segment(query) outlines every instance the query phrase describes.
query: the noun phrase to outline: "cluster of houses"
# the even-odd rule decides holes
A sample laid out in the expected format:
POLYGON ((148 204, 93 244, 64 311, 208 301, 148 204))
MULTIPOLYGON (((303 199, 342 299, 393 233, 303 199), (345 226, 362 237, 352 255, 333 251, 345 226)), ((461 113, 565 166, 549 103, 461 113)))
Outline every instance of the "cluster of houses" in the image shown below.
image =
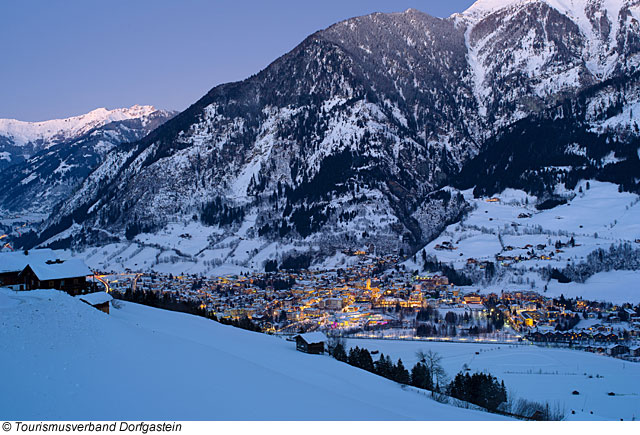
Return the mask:
MULTIPOLYGON (((503 247, 503 251, 499 254, 495 256, 495 260, 499 262, 502 266, 510 266, 511 264, 530 260, 552 260, 556 255, 564 252, 563 248, 581 246, 572 239, 566 242, 557 241, 552 247, 545 244, 527 244, 521 247, 517 247, 509 245, 503 247), (513 251, 526 251, 519 253, 513 253, 513 251)), ((472 265, 486 266, 491 261, 482 261, 472 257, 467 259, 467 264, 472 265)), ((449 244, 446 246, 451 246, 451 242, 442 242, 449 244)))
POLYGON ((568 344, 589 352, 607 354, 613 356, 621 356, 640 357, 640 345, 634 345, 624 341, 623 337, 611 332, 609 333, 599 333, 593 334, 580 330, 578 331, 567 331, 563 332, 555 331, 534 331, 527 334, 526 338, 534 342, 541 343, 557 343, 568 344))

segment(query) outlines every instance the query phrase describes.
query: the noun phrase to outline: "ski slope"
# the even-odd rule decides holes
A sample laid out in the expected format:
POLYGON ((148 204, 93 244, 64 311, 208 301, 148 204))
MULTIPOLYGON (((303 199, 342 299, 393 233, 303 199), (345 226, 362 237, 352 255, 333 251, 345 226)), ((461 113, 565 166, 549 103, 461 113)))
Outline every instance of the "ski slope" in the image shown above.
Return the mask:
POLYGON ((303 354, 295 350, 295 344, 276 337, 245 331, 194 316, 125 303, 107 315, 61 292, 49 290, 16 293, 0 288, 0 371, 3 383, 0 392, 0 420, 303 420, 496 420, 501 416, 441 404, 395 383, 324 356, 303 354))

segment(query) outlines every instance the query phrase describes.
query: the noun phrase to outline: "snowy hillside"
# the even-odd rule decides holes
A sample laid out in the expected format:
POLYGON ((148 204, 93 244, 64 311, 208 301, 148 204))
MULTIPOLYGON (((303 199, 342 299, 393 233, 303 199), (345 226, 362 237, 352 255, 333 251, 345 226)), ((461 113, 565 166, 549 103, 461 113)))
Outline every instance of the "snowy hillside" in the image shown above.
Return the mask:
MULTIPOLYGON (((556 189, 567 203, 545 210, 537 210, 538 199, 521 191, 510 189, 492 197, 474 198, 470 190, 464 193, 474 210, 458 223, 451 225, 437 238, 425 247, 425 254, 477 278, 477 283, 487 291, 497 291, 511 289, 533 289, 548 296, 582 296, 588 299, 638 303, 640 299, 640 289, 634 282, 640 279, 640 270, 614 270, 598 272, 585 283, 560 283, 541 272, 546 269, 555 268, 561 270, 568 266, 585 261, 588 255, 597 249, 608 250, 611 245, 627 244, 640 250, 640 199, 639 195, 618 191, 617 185, 593 181, 580 183, 573 189, 556 189), (494 262, 496 269, 494 276, 488 277, 482 262, 494 262)), ((420 267, 420 260, 408 263, 409 267, 420 267)))
POLYGON ((395 383, 337 361, 327 356, 309 355, 297 352, 293 343, 274 337, 233 328, 202 318, 125 303, 107 315, 61 292, 50 290, 15 293, 0 288, 0 373, 4 373, 0 399, 0 420, 62 419, 67 420, 474 420, 501 419, 496 415, 457 408, 435 402, 425 395, 401 387, 395 383))

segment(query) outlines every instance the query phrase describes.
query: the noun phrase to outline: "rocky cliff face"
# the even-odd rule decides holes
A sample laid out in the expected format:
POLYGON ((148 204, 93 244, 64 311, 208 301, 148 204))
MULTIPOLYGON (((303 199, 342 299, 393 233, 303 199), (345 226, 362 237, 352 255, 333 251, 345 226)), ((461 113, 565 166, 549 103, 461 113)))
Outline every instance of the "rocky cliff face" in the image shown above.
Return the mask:
POLYGON ((597 129, 630 107, 633 101, 615 102, 614 93, 584 94, 587 90, 611 81, 624 82, 637 71, 639 60, 638 27, 639 1, 512 1, 482 0, 463 13, 441 20, 414 10, 392 14, 376 14, 347 20, 314 34, 259 73, 242 82, 218 86, 185 111, 138 142, 113 150, 70 199, 63 203, 39 237, 42 242, 75 224, 73 243, 89 244, 101 240, 97 227, 121 237, 155 231, 170 222, 196 220, 219 229, 221 236, 212 239, 210 249, 240 230, 244 238, 253 240, 256 252, 274 243, 284 246, 312 247, 327 256, 339 249, 373 244, 382 251, 411 251, 428 240, 465 210, 463 197, 442 187, 455 182, 461 170, 516 122, 545 113, 582 94, 585 108, 593 106, 593 120, 581 122, 579 128, 597 129))

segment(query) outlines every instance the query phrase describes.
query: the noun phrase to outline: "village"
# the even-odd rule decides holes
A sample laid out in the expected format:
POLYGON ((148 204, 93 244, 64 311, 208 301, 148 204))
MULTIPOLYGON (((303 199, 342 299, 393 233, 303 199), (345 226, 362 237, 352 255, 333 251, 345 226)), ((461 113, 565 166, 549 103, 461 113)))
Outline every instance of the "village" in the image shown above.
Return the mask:
POLYGON ((323 270, 284 271, 209 278, 194 275, 130 274, 103 275, 99 278, 112 294, 123 295, 129 290, 152 292, 160 297, 168 295, 198 304, 200 308, 220 319, 234 320, 249 319, 265 332, 284 335, 321 331, 329 335, 346 337, 473 342, 534 344, 548 346, 569 346, 593 352, 633 359, 640 357, 640 307, 614 305, 577 299, 550 298, 528 290, 485 294, 451 284, 446 276, 435 274, 417 274, 403 270, 395 256, 379 258, 358 251, 361 260, 357 265, 343 269, 323 270))
MULTIPOLYGON (((301 333, 323 332, 330 336, 471 342, 534 344, 548 346, 566 346, 633 360, 640 358, 640 306, 616 305, 579 299, 549 298, 532 291, 517 291, 483 294, 476 290, 453 285, 446 276, 435 274, 419 274, 405 270, 396 256, 377 257, 363 252, 352 253, 359 259, 354 265, 338 269, 260 272, 218 277, 132 272, 123 273, 92 271, 79 259, 59 260, 55 251, 46 249, 23 253, 1 253, 0 285, 20 291, 42 288, 55 288, 77 296, 97 292, 110 298, 91 296, 104 309, 105 299, 127 299, 152 304, 147 299, 135 295, 146 295, 174 303, 167 308, 181 310, 179 303, 197 307, 200 313, 228 322, 249 321, 256 329, 267 333, 291 336, 301 333)), ((84 297, 84 301, 91 304, 90 298, 84 297)))

